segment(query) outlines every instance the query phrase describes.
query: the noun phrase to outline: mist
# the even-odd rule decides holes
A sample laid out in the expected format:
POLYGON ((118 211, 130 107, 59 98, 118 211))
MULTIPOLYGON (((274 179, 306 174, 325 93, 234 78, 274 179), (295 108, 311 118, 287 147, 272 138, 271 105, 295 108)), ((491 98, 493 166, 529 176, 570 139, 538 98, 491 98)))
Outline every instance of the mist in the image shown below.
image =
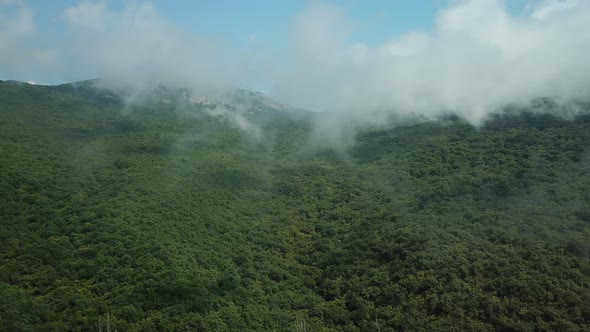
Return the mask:
POLYGON ((459 1, 438 13, 435 31, 431 33, 415 31, 374 47, 361 43, 350 45, 346 43, 347 32, 352 24, 337 7, 315 6, 309 8, 296 19, 293 32, 293 49, 289 52, 292 71, 283 72, 284 77, 276 81, 274 92, 283 99, 292 102, 301 98, 309 102, 309 108, 324 110, 343 110, 354 113, 367 113, 381 108, 396 113, 414 113, 428 116, 443 111, 455 112, 475 124, 501 106, 512 103, 525 103, 536 97, 546 96, 567 99, 587 97, 590 80, 590 64, 585 59, 590 50, 590 3, 582 3, 545 1, 532 8, 528 16, 511 17, 502 1, 483 0, 479 1, 459 1))
POLYGON ((262 85, 269 96, 294 107, 326 112, 341 112, 344 118, 379 124, 384 114, 397 115, 411 114, 430 117, 443 113, 453 112, 474 124, 479 124, 491 113, 508 104, 526 104, 535 97, 551 97, 565 101, 587 98, 590 85, 590 4, 586 1, 530 1, 524 12, 516 15, 509 12, 506 1, 488 0, 449 1, 438 13, 433 31, 409 31, 377 44, 351 38, 358 25, 341 6, 323 2, 312 2, 289 22, 285 22, 284 47, 277 49, 254 46, 237 47, 225 40, 208 38, 184 31, 160 15, 156 6, 141 1, 125 3, 121 8, 114 8, 104 1, 78 3, 65 10, 55 21, 66 31, 56 44, 33 48, 31 41, 44 37, 35 25, 35 15, 25 1, 3 0, 0 5, 0 75, 5 79, 32 80, 39 82, 69 81, 101 77, 112 86, 122 85, 141 90, 156 84, 193 89, 202 94, 213 94, 238 87, 254 89, 262 85))

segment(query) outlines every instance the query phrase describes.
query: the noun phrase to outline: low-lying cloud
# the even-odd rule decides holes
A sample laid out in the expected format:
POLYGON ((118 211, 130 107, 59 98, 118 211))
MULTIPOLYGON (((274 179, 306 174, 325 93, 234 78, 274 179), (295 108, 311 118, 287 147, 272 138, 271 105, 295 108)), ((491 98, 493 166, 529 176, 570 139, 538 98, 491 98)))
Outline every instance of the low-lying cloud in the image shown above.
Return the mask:
POLYGON ((363 112, 376 109, 392 109, 398 112, 414 112, 427 115, 444 110, 455 111, 470 120, 477 122, 492 110, 507 103, 526 102, 532 98, 542 96, 571 98, 588 96, 590 84, 590 63, 586 60, 590 51, 590 2, 545 1, 532 8, 527 16, 511 16, 502 1, 479 0, 457 2, 438 13, 435 30, 431 33, 415 31, 374 47, 361 43, 350 45, 346 43, 346 32, 351 24, 336 7, 311 7, 297 19, 293 33, 295 42, 289 54, 290 71, 283 72, 283 77, 276 81, 275 93, 293 103, 300 98, 309 101, 311 107, 323 109, 345 109, 351 112, 363 112))
POLYGON ((30 77, 32 69, 48 78, 79 79, 100 76, 115 82, 140 88, 155 83, 193 88, 202 91, 246 87, 263 81, 271 96, 294 106, 315 110, 345 112, 357 119, 377 111, 397 114, 412 113, 429 116, 444 112, 454 112, 475 123, 480 122, 487 114, 508 103, 526 103, 532 98, 546 96, 567 99, 588 97, 590 86, 590 2, 569 0, 532 1, 524 14, 512 15, 502 0, 475 0, 453 1, 438 13, 433 31, 412 31, 377 45, 349 41, 356 23, 339 6, 313 2, 290 22, 290 33, 284 37, 287 45, 283 50, 249 52, 222 42, 201 37, 183 31, 160 16, 154 6, 141 2, 132 2, 120 9, 113 9, 105 2, 83 2, 64 11, 58 20, 66 32, 61 44, 43 49, 31 48, 29 41, 43 35, 35 28, 34 15, 22 0, 0 0, 0 75, 10 78, 41 81, 39 76, 30 77), (8 16, 9 10, 17 15, 8 16))

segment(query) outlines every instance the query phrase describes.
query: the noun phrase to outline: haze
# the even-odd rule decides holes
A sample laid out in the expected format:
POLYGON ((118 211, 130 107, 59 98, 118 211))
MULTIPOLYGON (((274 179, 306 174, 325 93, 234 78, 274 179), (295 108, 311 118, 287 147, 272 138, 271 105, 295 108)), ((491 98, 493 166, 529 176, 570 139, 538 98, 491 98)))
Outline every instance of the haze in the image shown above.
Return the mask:
POLYGON ((355 34, 362 23, 354 20, 343 3, 327 2, 309 2, 286 22, 278 45, 252 43, 244 46, 230 43, 226 38, 195 33, 161 16, 158 3, 131 1, 116 5, 107 1, 76 2, 51 19, 60 36, 46 43, 39 43, 49 32, 38 28, 37 21, 41 15, 28 1, 2 0, 0 6, 0 77, 49 83, 101 77, 112 83, 130 85, 140 90, 155 83, 190 88, 207 93, 237 87, 262 90, 273 98, 293 106, 319 111, 344 112, 356 118, 371 120, 375 111, 402 114, 408 113, 429 116, 452 111, 473 123, 478 123, 490 113, 507 104, 524 104, 536 97, 555 97, 561 100, 586 98, 590 84, 590 3, 586 1, 528 1, 519 14, 511 12, 506 1, 488 0, 443 2, 431 29, 409 31, 378 43, 359 41, 355 34))

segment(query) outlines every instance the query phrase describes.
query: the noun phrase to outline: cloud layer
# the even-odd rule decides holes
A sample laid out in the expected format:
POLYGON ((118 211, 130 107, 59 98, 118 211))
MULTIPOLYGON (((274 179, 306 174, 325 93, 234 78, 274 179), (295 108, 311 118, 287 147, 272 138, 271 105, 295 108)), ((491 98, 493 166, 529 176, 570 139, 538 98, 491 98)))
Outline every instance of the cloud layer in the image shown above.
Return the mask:
POLYGON ((312 107, 323 109, 346 109, 350 112, 363 112, 374 109, 394 109, 398 112, 414 112, 427 115, 444 110, 452 110, 477 123, 490 111, 507 103, 526 102, 534 97, 551 96, 567 98, 588 96, 590 85, 590 62, 586 60, 590 51, 590 2, 545 1, 530 9, 529 15, 520 17, 510 16, 502 1, 478 0, 474 1, 459 1, 439 12, 434 33, 412 32, 374 47, 363 44, 347 45, 345 32, 350 24, 338 8, 311 7, 297 19, 293 32, 294 46, 289 54, 291 71, 276 81, 275 92, 292 103, 304 96, 312 107))
POLYGON ((525 103, 534 97, 549 96, 567 99, 587 97, 590 85, 590 1, 532 1, 525 15, 511 15, 503 0, 475 0, 453 1, 438 13, 434 31, 412 31, 378 45, 349 41, 356 24, 339 6, 313 3, 290 22, 290 33, 284 37, 287 46, 281 50, 253 52, 184 32, 161 17, 153 6, 140 2, 132 2, 120 9, 113 9, 104 2, 83 2, 64 11, 58 21, 64 27, 65 35, 60 44, 44 49, 30 47, 30 41, 43 35, 35 29, 34 15, 24 2, 16 0, 0 0, 0 75, 25 80, 45 75, 50 78, 79 79, 101 76, 120 83, 141 86, 155 82, 212 91, 237 86, 248 87, 264 81, 272 96, 295 106, 325 111, 338 111, 360 117, 376 110, 398 113, 436 114, 442 111, 452 111, 477 124, 490 112, 507 103, 525 103))

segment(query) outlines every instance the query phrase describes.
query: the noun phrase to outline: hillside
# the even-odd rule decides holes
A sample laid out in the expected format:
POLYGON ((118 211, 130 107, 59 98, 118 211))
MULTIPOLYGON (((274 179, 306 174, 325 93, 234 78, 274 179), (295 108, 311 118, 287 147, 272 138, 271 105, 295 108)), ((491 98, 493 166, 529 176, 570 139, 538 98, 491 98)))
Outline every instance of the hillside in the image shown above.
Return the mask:
POLYGON ((41 86, 0 81, 0 331, 105 331, 107 325, 119 331, 303 331, 367 331, 430 331, 461 330, 484 331, 590 331, 590 107, 568 121, 550 114, 551 103, 539 103, 531 109, 497 115, 479 129, 454 116, 359 131, 351 147, 316 146, 310 139, 315 113, 289 110, 266 103, 262 96, 239 90, 234 98, 248 101, 243 109, 227 102, 224 108, 182 97, 182 91, 162 91, 134 104, 117 94, 88 85, 41 86))

